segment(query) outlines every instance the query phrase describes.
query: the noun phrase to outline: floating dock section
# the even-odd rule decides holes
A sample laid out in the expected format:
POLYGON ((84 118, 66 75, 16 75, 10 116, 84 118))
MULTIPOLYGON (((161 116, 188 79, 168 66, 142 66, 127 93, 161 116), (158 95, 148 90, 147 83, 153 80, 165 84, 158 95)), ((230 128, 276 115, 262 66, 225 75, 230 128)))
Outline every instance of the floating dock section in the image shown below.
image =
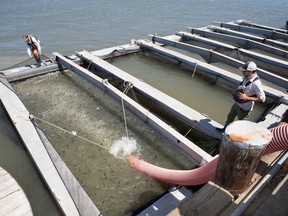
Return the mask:
POLYGON ((206 134, 214 138, 218 139, 222 138, 220 137, 218 132, 213 128, 218 124, 214 121, 212 119, 208 119, 204 116, 187 106, 183 104, 171 97, 167 95, 135 77, 120 69, 102 60, 86 51, 84 51, 78 54, 81 59, 92 62, 96 69, 98 69, 119 78, 124 82, 128 82, 133 84, 133 88, 145 95, 148 99, 157 103, 157 105, 171 113, 181 119, 189 125, 206 134), (209 120, 209 123, 206 121, 209 120), (195 121, 197 122, 195 125, 195 121))
MULTIPOLYGON (((145 49, 150 49, 148 50, 153 51, 172 59, 175 59, 196 69, 198 69, 205 72, 215 76, 215 80, 219 78, 221 78, 235 85, 236 85, 241 82, 242 78, 241 76, 237 75, 226 70, 224 70, 220 68, 198 60, 172 50, 165 49, 165 47, 162 47, 158 45, 153 44, 152 42, 148 42, 143 40, 144 41, 141 41, 137 42, 139 46, 145 49)), ((264 90, 266 94, 267 97, 271 97, 275 100, 280 97, 285 97, 287 94, 267 86, 264 86, 264 90)), ((283 80, 281 77, 280 79, 279 79, 282 84, 283 80)), ((241 65, 245 64, 244 63, 243 61, 241 65)), ((283 85, 285 85, 284 82, 283 85)))
MULTIPOLYGON (((203 58, 210 64, 216 62, 221 62, 234 67, 238 68, 243 65, 243 61, 237 59, 227 55, 223 54, 212 49, 210 49, 181 42, 184 38, 191 38, 192 41, 196 37, 201 37, 196 35, 195 36, 187 33, 177 33, 182 37, 174 36, 162 37, 151 35, 152 39, 151 39, 153 43, 159 44, 163 46, 169 46, 177 48, 188 51, 192 53, 197 53, 203 58)), ((287 88, 287 79, 280 76, 267 71, 260 68, 258 68, 256 72, 262 79, 269 80, 269 82, 284 88, 287 88)), ((204 62, 194 59, 190 57, 191 59, 190 63, 186 63, 195 67, 197 63, 205 65, 204 62)), ((164 53, 162 54, 168 57, 175 58, 182 62, 180 57, 174 57, 172 54, 164 53)), ((202 38, 202 41, 210 45, 212 42, 208 43, 208 39, 202 38)), ((213 41, 213 44, 224 44, 223 42, 213 41)), ((140 40, 139 42, 140 47, 146 47, 140 40)), ((226 75, 226 72, 221 76, 231 76, 231 72, 226 75)), ((209 73, 209 70, 203 70, 208 73, 209 73)), ((215 71, 219 71, 217 67, 215 71)), ((229 46, 226 43, 225 46, 229 46)), ((232 50, 236 49, 231 48, 232 50)), ((287 54, 288 52, 284 52, 287 54)), ((288 59, 288 54, 287 57, 288 59)))
MULTIPOLYGON (((56 61, 62 66, 74 72, 83 78, 94 84, 99 88, 110 94, 114 98, 120 102, 121 99, 123 99, 125 106, 138 116, 141 119, 150 126, 156 130, 162 135, 172 142, 176 146, 186 154, 190 156, 196 162, 200 165, 206 164, 206 163, 211 161, 214 158, 211 156, 196 145, 180 134, 171 127, 147 110, 123 93, 121 92, 108 82, 108 80, 104 80, 95 75, 84 68, 76 64, 58 53, 54 53, 56 61)), ((173 103, 173 108, 177 107, 184 113, 188 113, 188 107, 182 108, 178 106, 177 101, 171 98, 159 91, 136 79, 102 60, 97 57, 92 55, 85 51, 83 51, 81 56, 89 57, 90 61, 103 69, 108 70, 109 72, 121 74, 122 75, 118 75, 127 82, 131 82, 138 89, 140 85, 145 86, 146 94, 154 97, 162 98, 163 102, 161 103, 173 103), (126 74, 127 77, 123 78, 126 74)), ((215 135, 219 137, 219 133, 215 135)))
POLYGON ((75 203, 71 195, 72 194, 78 193, 79 184, 74 183, 76 180, 74 176, 69 178, 68 175, 71 175, 65 166, 62 166, 62 171, 66 171, 66 174, 60 175, 59 172, 60 171, 59 158, 57 158, 58 164, 54 163, 51 157, 58 157, 54 149, 54 153, 51 145, 49 148, 51 155, 50 155, 43 143, 33 122, 32 123, 33 117, 31 117, 29 112, 22 103, 9 84, 4 78, 1 78, 0 83, 0 99, 1 103, 14 126, 27 150, 39 171, 43 179, 59 207, 65 215, 77 216, 78 215, 86 215, 85 212, 91 212, 95 215, 99 215, 100 213, 98 209, 93 205, 86 205, 92 203, 89 198, 85 193, 83 189, 80 193, 84 193, 84 200, 77 200, 86 203, 85 206, 90 208, 81 208, 82 212, 80 213, 77 207, 79 203, 75 203), (63 180, 63 176, 70 180, 70 185, 73 184, 77 187, 70 187, 70 191, 66 190, 69 185, 67 180, 66 182, 66 186, 63 180), (58 165, 58 170, 56 169, 56 165, 58 165))

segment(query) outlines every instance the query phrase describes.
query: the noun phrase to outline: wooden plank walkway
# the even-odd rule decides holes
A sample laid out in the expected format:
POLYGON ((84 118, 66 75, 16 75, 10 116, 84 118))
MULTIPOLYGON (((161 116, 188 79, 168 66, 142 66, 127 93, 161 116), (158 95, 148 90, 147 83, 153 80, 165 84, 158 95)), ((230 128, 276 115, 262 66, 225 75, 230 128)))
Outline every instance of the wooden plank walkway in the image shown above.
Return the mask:
POLYGON ((23 215, 28 216, 33 215, 33 213, 29 202, 24 192, 13 177, 4 169, 0 166, 0 216, 18 216, 23 215))
POLYGON ((212 182, 208 182, 189 199, 181 204, 167 215, 170 216, 193 215, 202 216, 207 215, 216 216, 220 212, 227 207, 227 205, 231 204, 233 200, 233 196, 227 191, 216 184, 212 182))

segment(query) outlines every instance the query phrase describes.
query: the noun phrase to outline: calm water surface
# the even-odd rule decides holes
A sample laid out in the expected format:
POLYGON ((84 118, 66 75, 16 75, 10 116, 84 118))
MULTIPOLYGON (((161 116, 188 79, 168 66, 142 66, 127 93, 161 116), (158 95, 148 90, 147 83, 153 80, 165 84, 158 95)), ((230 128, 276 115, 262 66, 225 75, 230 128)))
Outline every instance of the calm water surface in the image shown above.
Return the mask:
POLYGON ((246 19, 257 23, 279 27, 284 27, 287 17, 288 3, 284 0, 277 0, 273 1, 265 0, 254 0, 256 1, 244 0, 239 1, 233 0, 224 0, 220 1, 212 0, 180 0, 176 1, 170 0, 149 0, 145 1, 133 0, 112 0, 108 1, 102 0, 84 0, 80 2, 76 0, 14 0, 10 1, 2 1, 0 9, 0 28, 1 32, 0 39, 0 67, 1 69, 27 59, 21 35, 25 33, 35 34, 41 41, 43 53, 49 56, 53 52, 58 52, 64 54, 72 54, 76 51, 80 51, 84 49, 91 51, 116 45, 128 43, 132 39, 142 39, 147 37, 147 34, 156 33, 161 36, 170 35, 177 31, 184 30, 188 27, 200 27, 208 25, 213 21, 230 21, 238 19, 246 19))
MULTIPOLYGON (((213 21, 230 21, 243 18, 261 24, 283 28, 287 19, 288 3, 283 0, 270 1, 266 0, 247 1, 225 0, 220 1, 210 0, 205 1, 199 0, 180 0, 176 1, 170 0, 165 1, 155 0, 142 1, 136 0, 128 0, 124 1, 116 0, 105 1, 101 0, 82 1, 70 0, 28 0, 24 1, 13 0, 11 1, 2 1, 0 9, 0 70, 28 59, 21 36, 25 33, 35 34, 41 41, 43 55, 49 56, 54 52, 58 52, 64 55, 70 55, 77 51, 85 50, 92 51, 108 47, 129 43, 131 39, 140 39, 147 38, 147 34, 156 33, 160 36, 170 35, 177 31, 184 30, 188 27, 200 27, 208 25, 213 21)), ((221 123, 225 121, 225 113, 230 107, 230 93, 218 93, 224 96, 220 105, 217 100, 200 103, 195 103, 193 99, 198 95, 209 94, 209 85, 205 90, 199 88, 189 93, 179 96, 174 90, 182 85, 203 85, 201 80, 194 82, 183 73, 176 81, 174 70, 167 70, 163 65, 158 67, 156 62, 146 69, 154 72, 144 74, 145 60, 132 57, 114 63, 128 71, 127 64, 135 69, 131 73, 146 81, 150 82, 156 87, 179 99, 195 109, 208 115, 221 123), (161 83, 155 81, 160 77, 165 77, 165 82, 161 83), (130 58, 135 62, 129 65, 130 58), (221 110, 225 110, 221 116, 221 110)), ((1 154, 0 166, 7 169, 20 183, 28 195, 33 207, 35 215, 57 215, 58 211, 51 200, 46 202, 47 197, 42 183, 38 181, 25 152, 17 140, 15 135, 7 125, 7 120, 1 110, 0 126, 1 154), (18 166, 25 164, 25 168, 18 166), (37 191, 32 189, 39 187, 37 191)), ((29 88, 20 85, 19 88, 28 89, 25 98, 30 106, 31 112, 37 112, 37 108, 31 105, 42 98, 35 97, 35 91, 29 92, 29 88)), ((69 91, 71 93, 64 92, 61 86, 64 82, 57 86, 45 84, 45 91, 57 94, 62 92, 67 97, 77 93, 69 91)), ((47 113, 41 113, 42 117, 46 114, 50 117, 49 109, 55 110, 55 101, 50 101, 42 104, 41 110, 46 109, 47 113)), ((69 156, 69 148, 58 148, 64 158, 69 156)), ((84 188, 97 187, 90 179, 84 184, 84 188)), ((63 138, 56 133, 52 138, 58 144, 63 138)), ((67 117, 68 124, 72 124, 77 118, 67 117)), ((71 169, 82 169, 84 163, 79 167, 73 168, 73 162, 69 162, 71 169)), ((82 111, 83 104, 71 101, 82 111)), ((123 125, 116 130, 118 135, 123 132, 123 125)), ((79 149, 77 157, 85 151, 85 147, 79 149)), ((71 142, 71 148, 79 148, 76 143, 71 142)), ((143 194, 144 199, 148 199, 151 194, 143 194)), ((32 82, 26 82, 27 85, 35 85, 34 90, 37 86, 32 82)), ((79 118, 89 118, 82 113, 79 118)), ((97 151, 96 147, 91 147, 93 151, 97 151)), ((95 199, 94 194, 89 194, 95 199)), ((80 171, 77 175, 83 175, 80 171)), ((218 95, 217 91, 212 93, 218 95)), ((41 84, 37 87, 41 89, 41 84)), ((88 153, 92 157, 93 153, 88 153)), ((85 110, 89 108, 88 104, 85 110)), ((45 129, 51 132, 49 128, 45 129)))

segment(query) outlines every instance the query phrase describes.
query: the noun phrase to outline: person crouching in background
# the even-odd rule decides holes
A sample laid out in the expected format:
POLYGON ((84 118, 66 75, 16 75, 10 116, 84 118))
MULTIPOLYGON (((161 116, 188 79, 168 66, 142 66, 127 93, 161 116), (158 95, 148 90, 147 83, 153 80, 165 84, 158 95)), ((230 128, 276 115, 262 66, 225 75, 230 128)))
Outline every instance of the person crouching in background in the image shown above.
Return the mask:
POLYGON ((32 58, 32 53, 37 63, 36 65, 37 67, 41 66, 41 51, 40 40, 38 40, 35 36, 31 35, 24 34, 23 33, 22 38, 26 43, 27 48, 27 52, 30 58, 32 58))

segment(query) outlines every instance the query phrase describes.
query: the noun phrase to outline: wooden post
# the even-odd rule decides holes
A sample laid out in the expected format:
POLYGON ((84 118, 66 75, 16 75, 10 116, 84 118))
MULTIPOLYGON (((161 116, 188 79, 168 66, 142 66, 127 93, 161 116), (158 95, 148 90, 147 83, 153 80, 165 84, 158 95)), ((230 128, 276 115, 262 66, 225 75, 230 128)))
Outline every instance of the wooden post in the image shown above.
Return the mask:
POLYGON ((260 160, 263 153, 266 147, 272 139, 272 133, 267 129, 261 126, 256 123, 244 120, 236 121, 232 123, 226 128, 222 143, 220 149, 219 159, 217 167, 214 181, 215 183, 229 191, 231 194, 236 195, 241 193, 247 189, 260 160))

